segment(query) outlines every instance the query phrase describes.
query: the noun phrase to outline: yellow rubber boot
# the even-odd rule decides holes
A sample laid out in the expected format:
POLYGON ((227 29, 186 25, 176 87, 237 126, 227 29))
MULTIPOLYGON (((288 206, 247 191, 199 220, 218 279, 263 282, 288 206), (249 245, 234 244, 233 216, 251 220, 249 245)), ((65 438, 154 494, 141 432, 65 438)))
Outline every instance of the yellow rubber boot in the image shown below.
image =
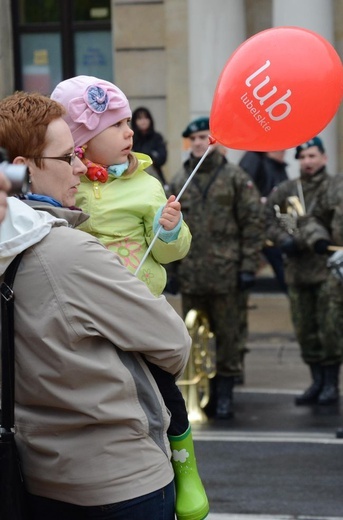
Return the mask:
POLYGON ((175 475, 176 505, 176 515, 178 520, 201 520, 205 519, 209 511, 209 503, 202 482, 198 473, 191 430, 190 425, 185 433, 179 436, 168 436, 172 452, 172 463, 175 475))

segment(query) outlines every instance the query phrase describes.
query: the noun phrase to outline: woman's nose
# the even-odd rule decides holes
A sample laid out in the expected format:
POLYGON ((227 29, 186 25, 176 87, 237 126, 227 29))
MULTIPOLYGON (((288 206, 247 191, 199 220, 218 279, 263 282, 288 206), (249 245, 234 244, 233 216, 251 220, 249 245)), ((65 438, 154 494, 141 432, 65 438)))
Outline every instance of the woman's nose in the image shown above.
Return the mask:
POLYGON ((74 174, 81 175, 82 175, 86 174, 87 170, 87 167, 78 156, 75 157, 74 170, 74 174))

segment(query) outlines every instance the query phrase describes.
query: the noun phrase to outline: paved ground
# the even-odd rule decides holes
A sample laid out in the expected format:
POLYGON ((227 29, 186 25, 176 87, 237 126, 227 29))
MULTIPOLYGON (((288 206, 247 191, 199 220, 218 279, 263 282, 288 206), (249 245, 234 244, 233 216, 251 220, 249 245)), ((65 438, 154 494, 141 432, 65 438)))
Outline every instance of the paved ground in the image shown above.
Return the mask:
MULTIPOLYGON (((250 351, 246 356, 245 369, 246 373, 245 384, 242 390, 247 389, 259 391, 264 390, 269 392, 274 390, 300 393, 310 381, 309 368, 302 362, 298 344, 295 338, 289 312, 289 303, 286 295, 274 291, 264 293, 258 292, 250 294, 248 318, 249 324, 249 335, 247 346, 250 351)), ((166 296, 177 312, 181 313, 180 296, 166 296)), ((343 377, 341 383, 341 389, 343 393, 343 377)))
MULTIPOLYGON (((343 520, 343 440, 336 438, 336 429, 343 425, 342 405, 331 407, 295 407, 293 398, 309 384, 309 374, 299 355, 299 348, 294 336, 289 314, 287 297, 273 290, 257 290, 251 295, 249 303, 249 352, 246 357, 244 385, 235 388, 235 418, 229 421, 215 421, 192 425, 199 467, 211 504, 210 520, 343 520)), ((176 309, 180 311, 180 297, 167 297, 176 309)), ((341 380, 341 394, 343 387, 341 380)))

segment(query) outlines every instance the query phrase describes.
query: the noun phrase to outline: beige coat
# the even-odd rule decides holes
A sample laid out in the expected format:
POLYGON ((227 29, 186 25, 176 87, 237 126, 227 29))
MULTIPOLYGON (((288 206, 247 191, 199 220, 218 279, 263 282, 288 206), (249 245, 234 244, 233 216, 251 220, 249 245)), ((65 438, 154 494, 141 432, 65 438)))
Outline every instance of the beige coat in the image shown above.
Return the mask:
MULTIPOLYGON (((157 298, 119 262, 118 258, 90 235, 62 224, 66 221, 56 221, 49 232, 28 248, 22 260, 15 280, 16 406, 17 439, 23 463, 24 474, 30 493, 86 506, 118 502, 149 493, 171 482, 173 478, 169 445, 166 434, 169 423, 169 415, 156 384, 141 355, 177 377, 183 371, 189 355, 190 339, 183 321, 162 296, 157 298)), ((16 231, 13 222, 17 217, 28 226, 27 237, 31 223, 40 213, 17 201, 14 208, 10 205, 10 231, 6 234, 9 218, 1 226, 0 260, 3 272, 12 243, 17 254, 21 235, 9 238, 16 231)), ((74 219, 78 212, 51 207, 55 213, 68 220, 74 219)))

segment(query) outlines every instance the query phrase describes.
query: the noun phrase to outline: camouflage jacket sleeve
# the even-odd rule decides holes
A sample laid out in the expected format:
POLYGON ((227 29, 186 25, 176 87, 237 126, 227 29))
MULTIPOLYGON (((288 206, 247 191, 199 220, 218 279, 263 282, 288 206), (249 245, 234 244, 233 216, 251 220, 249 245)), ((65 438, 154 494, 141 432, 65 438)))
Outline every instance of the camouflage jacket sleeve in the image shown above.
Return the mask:
POLYGON ((313 217, 308 217, 306 224, 302 228, 302 234, 308 246, 312 249, 315 243, 319 240, 324 240, 331 241, 330 231, 325 227, 321 221, 316 218, 312 216, 313 217))
POLYGON ((322 193, 318 198, 311 217, 308 217, 307 221, 302 227, 302 234, 309 248, 313 249, 315 243, 319 240, 324 240, 331 241, 331 223, 334 209, 329 206, 333 205, 329 202, 331 198, 328 191, 322 193))
POLYGON ((327 240, 335 243, 338 245, 343 245, 343 177, 339 175, 330 178, 329 184, 327 190, 320 195, 313 210, 313 216, 309 219, 304 228, 303 233, 309 246, 312 247, 319 240, 327 240))
POLYGON ((264 213, 258 190, 248 175, 241 168, 236 167, 234 171, 234 179, 236 194, 235 216, 240 233, 240 265, 239 269, 242 271, 250 271, 254 272, 258 269, 259 261, 259 255, 264 245, 265 239, 265 224, 264 213))

